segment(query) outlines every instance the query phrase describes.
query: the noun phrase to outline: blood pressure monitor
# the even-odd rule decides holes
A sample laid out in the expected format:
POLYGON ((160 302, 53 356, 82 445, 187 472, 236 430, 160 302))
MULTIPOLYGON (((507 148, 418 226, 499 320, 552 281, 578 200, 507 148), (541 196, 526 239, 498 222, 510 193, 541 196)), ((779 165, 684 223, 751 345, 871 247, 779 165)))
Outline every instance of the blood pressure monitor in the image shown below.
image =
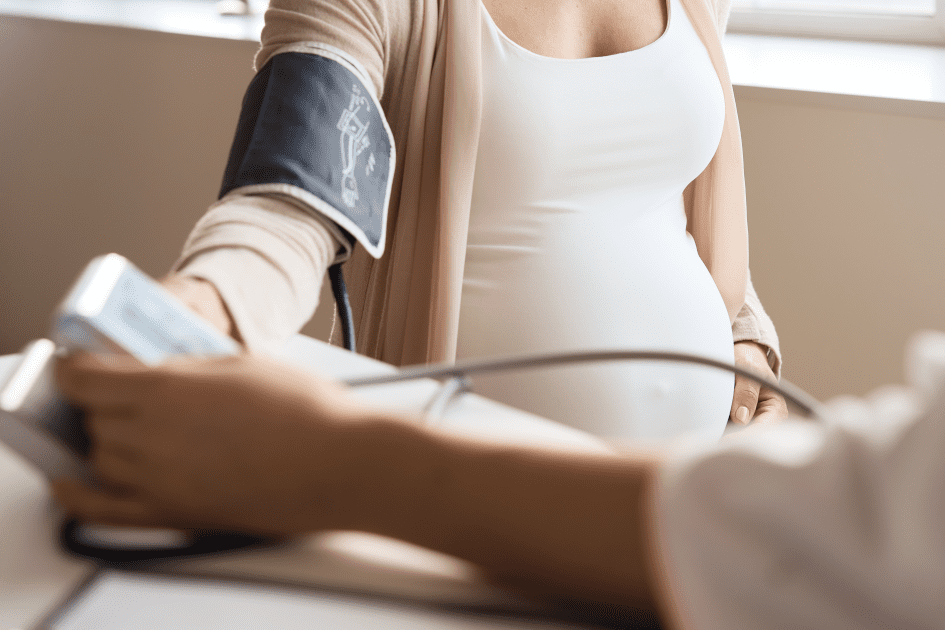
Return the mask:
POLYGON ((148 365, 155 365, 174 355, 232 355, 240 352, 237 344, 190 310, 187 306, 119 254, 109 254, 95 259, 88 265, 54 315, 51 337, 60 349, 129 354, 148 365))
MULTIPOLYGON (((132 355, 146 365, 156 365, 174 355, 226 356, 239 353, 239 345, 216 329, 119 254, 110 254, 94 259, 81 274, 53 316, 51 339, 37 339, 25 348, 7 380, 0 387, 0 439, 50 479, 71 477, 95 484, 86 464, 90 444, 82 424, 82 412, 63 398, 55 385, 54 366, 56 354, 78 351, 132 355)), ((65 546, 76 552, 113 562, 137 561, 242 547, 260 542, 257 537, 211 532, 199 532, 195 537, 169 536, 168 530, 139 530, 129 538, 127 529, 82 527, 69 521, 62 532, 65 546)))
POLYGON ((148 365, 156 365, 171 356, 180 354, 231 355, 239 352, 238 345, 188 309, 185 305, 119 254, 109 254, 95 259, 87 266, 54 314, 50 339, 35 340, 25 348, 18 363, 0 389, 0 438, 50 478, 65 476, 87 477, 82 457, 88 454, 89 443, 81 424, 81 412, 63 399, 56 388, 53 369, 56 354, 73 351, 128 354, 148 365))

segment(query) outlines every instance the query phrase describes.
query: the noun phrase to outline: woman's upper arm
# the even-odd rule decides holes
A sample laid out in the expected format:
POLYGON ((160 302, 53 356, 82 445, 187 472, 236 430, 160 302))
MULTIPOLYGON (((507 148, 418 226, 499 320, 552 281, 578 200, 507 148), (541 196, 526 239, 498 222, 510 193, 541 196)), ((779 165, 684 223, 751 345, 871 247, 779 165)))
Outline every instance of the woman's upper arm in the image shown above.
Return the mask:
POLYGON ((257 73, 247 91, 219 197, 235 194, 289 197, 301 206, 335 223, 350 246, 359 241, 374 258, 382 256, 385 247, 388 208, 396 162, 394 138, 380 102, 390 69, 398 70, 397 59, 391 67, 390 41, 403 45, 412 14, 403 10, 412 0, 272 0, 266 14, 260 49, 256 56, 257 73), (391 8, 398 16, 394 37, 388 17, 391 8))
POLYGON ((265 14, 265 23, 261 39, 261 47, 256 56, 255 63, 257 69, 262 68, 272 56, 288 50, 299 51, 298 46, 310 43, 326 45, 336 49, 361 67, 374 87, 378 98, 382 96, 387 68, 387 53, 390 49, 391 26, 389 22, 388 2, 384 0, 272 0, 265 14))

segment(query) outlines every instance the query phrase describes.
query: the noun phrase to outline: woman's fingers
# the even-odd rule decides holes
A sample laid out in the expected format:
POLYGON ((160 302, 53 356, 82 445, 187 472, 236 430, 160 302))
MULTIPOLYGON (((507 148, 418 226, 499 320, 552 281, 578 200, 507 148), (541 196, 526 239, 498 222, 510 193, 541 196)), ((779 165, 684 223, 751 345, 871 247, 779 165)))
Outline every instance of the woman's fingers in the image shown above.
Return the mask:
POLYGON ((102 409, 134 408, 153 395, 155 386, 158 381, 158 373, 129 356, 115 355, 93 355, 84 353, 57 360, 56 375, 60 389, 67 399, 83 408, 102 409))
POLYGON ((762 388, 760 392, 758 405, 756 410, 755 421, 761 423, 776 422, 788 418, 788 409, 784 398, 768 388, 762 388))
MULTIPOLYGON (((768 406, 768 401, 777 398, 784 406, 784 401, 777 394, 748 377, 737 374, 735 378, 735 386, 730 414, 731 420, 739 424, 746 425, 759 413, 768 406)), ((734 362, 737 366, 775 381, 777 380, 767 360, 767 351, 765 347, 755 342, 743 341, 734 344, 734 362)))
MULTIPOLYGON (((326 520, 315 506, 299 505, 299 480, 315 477, 315 491, 306 483, 305 495, 315 495, 319 503, 331 499, 343 484, 333 483, 337 471, 345 469, 351 460, 349 441, 340 439, 350 433, 340 430, 365 416, 339 386, 270 360, 244 355, 221 359, 180 359, 151 369, 123 360, 105 362, 97 356, 63 360, 60 369, 64 390, 86 406, 86 422, 91 440, 90 468, 99 485, 92 487, 63 483, 55 491, 68 510, 85 521, 156 526, 205 527, 209 525, 300 532, 326 520)), ((331 519, 346 523, 344 514, 331 514, 331 519)))
POLYGON ((732 421, 746 426, 754 416, 758 404, 760 389, 759 385, 751 379, 740 375, 736 375, 735 382, 735 387, 730 415, 732 421))
POLYGON ((135 496, 118 495, 103 489, 94 489, 70 479, 59 479, 52 482, 53 494, 68 514, 80 520, 109 525, 142 526, 155 526, 162 525, 156 513, 146 502, 135 496))
POLYGON ((107 409, 89 411, 85 414, 84 423, 88 435, 94 441, 105 441, 109 442, 116 441, 126 444, 132 434, 128 427, 134 423, 135 413, 129 409, 107 409))
POLYGON ((140 485, 142 472, 140 455, 136 451, 110 445, 95 444, 89 458, 89 465, 92 473, 96 480, 109 487, 117 489, 132 491, 140 485))

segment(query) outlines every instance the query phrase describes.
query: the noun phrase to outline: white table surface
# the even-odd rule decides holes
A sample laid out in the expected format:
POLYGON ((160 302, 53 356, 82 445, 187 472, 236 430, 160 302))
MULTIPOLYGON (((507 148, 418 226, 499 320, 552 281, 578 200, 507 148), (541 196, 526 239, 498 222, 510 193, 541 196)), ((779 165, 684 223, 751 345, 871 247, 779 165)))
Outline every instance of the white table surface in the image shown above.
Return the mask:
MULTIPOLYGON (((168 563, 162 567, 176 573, 232 579, 232 592, 246 588, 246 579, 296 586, 295 598, 310 598, 313 627, 322 627, 328 605, 354 614, 337 601, 324 601, 324 589, 447 604, 510 605, 512 598, 481 583, 473 566, 457 559, 386 538, 352 532, 323 532, 277 548, 268 548, 168 563)), ((44 477, 0 443, 0 630, 31 628, 66 599, 97 570, 96 564, 64 554, 56 540, 62 516, 52 501, 44 477)), ((444 430, 514 443, 543 443, 569 449, 602 450, 608 448, 600 440, 581 432, 467 393, 451 405, 437 425, 444 430)), ((289 362, 340 378, 394 371, 389 366, 303 336, 296 336, 279 355, 289 362)), ((358 397, 395 408, 420 411, 440 387, 434 380, 354 389, 358 397)), ((448 616, 426 619, 422 627, 464 628, 473 627, 448 616)), ((227 590, 204 588, 195 601, 212 607, 227 590)), ((16 355, 0 357, 0 384, 16 362, 16 355)), ((173 588, 156 589, 156 582, 147 587, 172 601, 183 596, 173 588)), ((299 612, 294 606, 284 606, 284 613, 298 621, 299 612)), ((158 618, 149 618, 150 627, 169 627, 158 618)), ((275 618, 268 623, 261 627, 281 627, 275 618)), ((123 589, 144 588, 139 584, 123 584, 123 589)), ((392 625, 375 627, 401 627, 389 616, 392 625)), ((529 621, 528 628, 540 627, 529 621)))

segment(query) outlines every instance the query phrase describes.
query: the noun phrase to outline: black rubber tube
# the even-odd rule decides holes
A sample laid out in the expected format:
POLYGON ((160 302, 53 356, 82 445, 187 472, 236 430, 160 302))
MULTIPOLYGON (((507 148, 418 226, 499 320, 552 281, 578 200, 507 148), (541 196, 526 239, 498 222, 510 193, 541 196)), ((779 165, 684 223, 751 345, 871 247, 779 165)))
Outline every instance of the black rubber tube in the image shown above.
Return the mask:
POLYGON ((823 419, 822 404, 798 387, 783 379, 779 382, 775 382, 758 373, 711 358, 686 353, 648 350, 602 350, 594 351, 470 359, 450 364, 407 366, 395 373, 349 379, 344 382, 350 387, 372 386, 426 378, 436 379, 465 377, 481 373, 538 368, 569 364, 609 361, 661 361, 700 364, 741 375, 773 390, 795 405, 810 418, 823 419))
POLYGON ((343 343, 346 349, 352 352, 356 352, 356 346, 354 330, 353 317, 347 291, 342 272, 341 263, 330 266, 328 272, 337 309, 342 329, 343 343))

